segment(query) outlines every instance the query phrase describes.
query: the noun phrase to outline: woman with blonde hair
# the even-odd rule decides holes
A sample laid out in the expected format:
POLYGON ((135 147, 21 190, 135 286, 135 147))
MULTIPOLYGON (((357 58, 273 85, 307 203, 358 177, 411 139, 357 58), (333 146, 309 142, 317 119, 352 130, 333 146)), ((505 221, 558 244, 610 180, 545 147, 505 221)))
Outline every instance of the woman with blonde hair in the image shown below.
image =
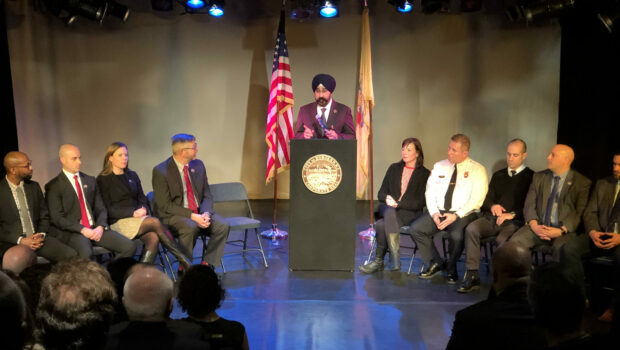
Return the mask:
POLYGON ((157 218, 150 216, 151 212, 138 175, 128 168, 128 148, 123 142, 114 142, 107 149, 103 163, 103 169, 97 180, 108 214, 108 221, 111 228, 130 239, 139 238, 146 246, 140 262, 152 264, 157 256, 159 242, 174 255, 182 266, 186 269, 190 266, 188 259, 181 251, 168 232, 157 218))

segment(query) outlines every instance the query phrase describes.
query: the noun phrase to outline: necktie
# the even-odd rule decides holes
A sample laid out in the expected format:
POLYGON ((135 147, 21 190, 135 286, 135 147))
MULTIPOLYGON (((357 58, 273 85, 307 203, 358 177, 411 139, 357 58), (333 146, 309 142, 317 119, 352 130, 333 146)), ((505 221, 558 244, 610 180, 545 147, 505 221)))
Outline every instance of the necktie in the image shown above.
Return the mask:
POLYGON ((544 221, 544 225, 547 226, 551 226, 552 217, 553 209, 554 205, 557 203, 558 197, 558 186, 560 178, 559 176, 554 176, 553 181, 554 179, 554 182, 551 193, 548 199, 545 214, 544 221))
POLYGON ((324 125, 326 125, 326 118, 325 114, 326 108, 324 107, 322 108, 321 109, 321 118, 323 122, 324 125))
POLYGON ((455 163, 454 169, 447 191, 445 195, 444 204, 444 209, 449 212, 452 206, 452 199, 457 177, 457 166, 455 163))
POLYGON ((78 180, 78 176, 74 174, 74 177, 75 185, 78 196, 79 204, 80 202, 81 218, 80 223, 84 226, 90 228, 91 226, 88 217, 88 215, 82 189, 78 180))
POLYGON ((188 173, 188 165, 185 165, 183 169, 186 188, 188 207, 188 208, 193 211, 191 212, 198 213, 198 208, 196 200, 190 180, 188 173))
POLYGON ((512 177, 514 177, 516 174, 516 170, 510 170, 511 176, 512 177))
POLYGON ((25 194, 22 187, 17 187, 16 189, 18 202, 19 206, 19 212, 21 221, 23 225, 23 231, 27 237, 34 235, 34 230, 29 211, 27 207, 26 202, 25 194))
POLYGON ((620 195, 618 195, 618 186, 620 186, 620 181, 616 186, 616 196, 614 205, 611 211, 610 218, 608 224, 608 232, 615 232, 615 224, 619 222, 620 220, 620 195))

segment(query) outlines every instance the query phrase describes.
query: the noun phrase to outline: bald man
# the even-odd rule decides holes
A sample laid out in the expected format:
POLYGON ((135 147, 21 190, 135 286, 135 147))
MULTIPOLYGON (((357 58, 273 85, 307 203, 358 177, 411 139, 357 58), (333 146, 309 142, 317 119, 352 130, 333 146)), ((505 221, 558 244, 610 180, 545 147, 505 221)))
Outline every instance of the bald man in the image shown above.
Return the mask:
POLYGON ((297 120, 295 132, 295 139, 355 139, 355 125, 354 125, 351 111, 349 107, 333 100, 332 95, 336 86, 336 81, 331 75, 325 74, 317 74, 312 81, 312 89, 314 93, 315 102, 300 107, 297 120))
POLYGON ((534 315, 527 300, 527 289, 531 267, 531 256, 528 249, 515 242, 508 242, 499 247, 493 256, 492 264, 493 274, 493 292, 487 300, 475 304, 457 312, 447 350, 462 349, 544 349, 545 342, 542 332, 534 322, 534 315))
POLYGON ((32 162, 25 153, 14 151, 6 154, 4 158, 4 165, 7 176, 0 181, 0 258, 2 262, 2 267, 18 273, 26 267, 35 262, 38 255, 55 262, 75 256, 77 252, 53 237, 46 235, 49 227, 49 218, 47 206, 39 184, 31 180, 33 172, 32 162))
POLYGON ((170 320, 168 317, 173 308, 173 283, 168 276, 153 266, 139 265, 139 268, 133 268, 131 273, 125 282, 123 293, 122 302, 127 312, 130 322, 117 325, 112 327, 106 349, 206 349, 208 345, 199 340, 200 328, 193 324, 182 321, 170 320), (193 339, 186 335, 192 333, 193 339), (188 327, 188 329, 181 331, 183 327, 188 327))
POLYGON ((97 185, 95 178, 80 172, 81 162, 80 150, 75 145, 65 144, 59 148, 59 156, 62 167, 61 173, 45 185, 46 197, 51 222, 50 234, 75 250, 81 258, 88 259, 92 256, 92 249, 93 245, 101 246, 115 253, 117 258, 134 256, 136 244, 120 234, 109 229, 106 209, 97 185))
POLYGON ((532 248, 544 245, 551 247, 553 259, 561 262, 576 273, 582 273, 579 249, 564 249, 565 243, 578 237, 576 232, 587 204, 591 181, 576 171, 570 168, 574 158, 573 149, 566 145, 558 144, 552 148, 547 158, 548 162, 548 169, 535 173, 527 195, 524 207, 524 216, 526 224, 515 233, 510 240, 521 244, 528 248, 532 248))

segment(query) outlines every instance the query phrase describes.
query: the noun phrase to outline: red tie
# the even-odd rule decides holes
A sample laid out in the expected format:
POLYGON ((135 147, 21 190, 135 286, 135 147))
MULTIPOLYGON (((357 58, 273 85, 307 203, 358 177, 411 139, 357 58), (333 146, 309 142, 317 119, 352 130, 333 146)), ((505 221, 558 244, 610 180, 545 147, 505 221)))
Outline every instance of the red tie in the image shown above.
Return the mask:
POLYGON ((89 221, 83 194, 80 184, 78 180, 78 176, 74 174, 75 186, 77 191, 78 197, 80 204, 81 215, 81 219, 80 223, 84 226, 90 228, 91 226, 89 221))
POLYGON ((198 208, 194 194, 189 177, 188 172, 188 167, 186 164, 183 169, 187 195, 188 207, 191 210, 195 213, 198 213, 198 208))

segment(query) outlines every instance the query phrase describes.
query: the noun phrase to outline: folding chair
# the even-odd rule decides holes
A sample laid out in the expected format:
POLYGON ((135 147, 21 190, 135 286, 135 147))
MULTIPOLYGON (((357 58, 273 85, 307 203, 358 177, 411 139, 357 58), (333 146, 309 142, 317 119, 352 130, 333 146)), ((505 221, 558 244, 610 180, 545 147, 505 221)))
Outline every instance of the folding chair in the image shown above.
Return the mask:
MULTIPOLYGON (((414 247, 401 245, 400 248, 411 249, 412 251, 410 262, 407 274, 409 275, 410 274, 417 249, 417 245, 413 241, 413 246, 414 247)), ((368 264, 371 260, 372 256, 376 251, 376 239, 373 239, 373 241, 372 246, 367 259, 364 264, 368 264)), ((410 227, 408 226, 402 226, 399 233, 402 235, 405 235, 410 236, 410 231, 409 233, 410 227)))
MULTIPOLYGON (((240 182, 231 182, 227 183, 211 184, 210 189, 214 203, 220 206, 227 202, 231 204, 235 203, 240 204, 247 216, 224 217, 229 224, 231 232, 236 231, 244 231, 244 239, 232 240, 227 241, 227 243, 243 243, 242 250, 227 252, 224 255, 236 254, 241 253, 245 256, 245 252, 252 251, 257 251, 261 253, 264 266, 268 267, 260 237, 258 230, 260 226, 261 222, 255 219, 247 195, 245 186, 240 182), (247 244, 248 230, 254 229, 258 245, 258 247, 248 248, 247 244)), ((222 262, 224 274, 226 271, 222 262)), ((205 249, 203 244, 203 254, 205 249)))

